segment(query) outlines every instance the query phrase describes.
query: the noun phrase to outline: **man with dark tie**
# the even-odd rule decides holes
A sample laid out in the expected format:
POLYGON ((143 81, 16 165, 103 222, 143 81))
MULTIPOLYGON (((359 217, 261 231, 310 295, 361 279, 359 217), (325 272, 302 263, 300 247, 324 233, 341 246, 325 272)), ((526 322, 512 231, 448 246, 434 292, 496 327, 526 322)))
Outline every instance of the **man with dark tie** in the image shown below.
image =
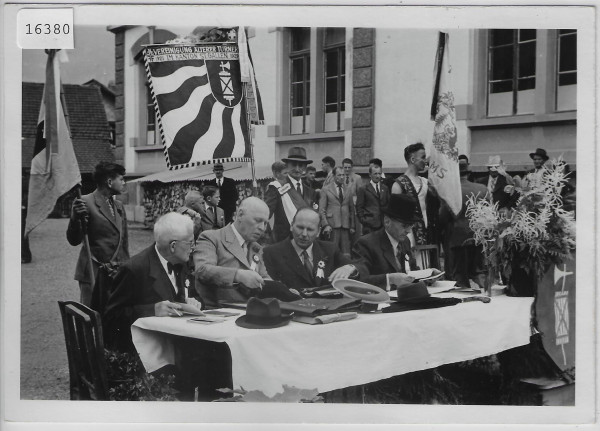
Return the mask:
POLYGON ((382 168, 374 165, 369 167, 370 182, 358 189, 357 194, 356 212, 359 219, 362 224, 363 230, 363 235, 380 229, 383 225, 383 208, 387 206, 390 195, 388 187, 382 183, 382 168))
POLYGON ((213 186, 204 186, 202 193, 204 200, 203 205, 199 208, 201 231, 219 229, 225 226, 224 217, 224 210, 218 207, 220 200, 220 193, 219 189, 213 186))
MULTIPOLYGON (((362 281, 390 290, 393 285, 400 285, 414 280, 405 272, 418 269, 408 236, 414 223, 418 220, 415 216, 417 201, 409 195, 403 194, 391 194, 388 206, 383 209, 384 216, 383 223, 384 228, 361 237, 354 246, 353 251, 354 258, 362 258, 362 262, 365 266, 368 273, 361 277, 362 281)), ((437 269, 433 273, 440 273, 437 269)))
POLYGON ((292 221, 291 231, 292 237, 275 244, 265 247, 263 255, 267 271, 272 278, 283 283, 288 287, 301 291, 302 289, 320 286, 339 278, 348 278, 360 275, 357 268, 363 268, 359 265, 354 265, 348 257, 344 256, 333 243, 318 240, 320 216, 317 212, 309 208, 299 209, 292 221))
POLYGON ((220 196, 221 200, 219 206, 224 210, 225 224, 230 223, 236 210, 236 204, 239 198, 237 189, 234 180, 230 178, 224 177, 224 168, 222 164, 218 163, 213 166, 213 173, 215 174, 215 178, 206 182, 206 185, 214 186, 217 187, 220 192, 220 196))
POLYGON ((181 303, 188 303, 199 309, 203 306, 194 288, 194 276, 188 273, 186 265, 194 242, 193 233, 193 222, 188 216, 173 212, 164 215, 158 219, 154 226, 154 244, 133 257, 119 269, 114 282, 115 288, 109 298, 103 318, 105 330, 105 339, 108 345, 121 349, 131 346, 130 325, 139 318, 153 316, 180 316, 181 303))
POLYGON ((302 208, 318 208, 316 201, 316 191, 304 184, 302 178, 308 164, 313 162, 307 158, 305 149, 301 147, 294 147, 289 150, 287 158, 281 158, 286 165, 287 175, 284 183, 280 188, 268 187, 265 193, 264 199, 269 209, 269 218, 274 217, 273 228, 273 235, 275 242, 281 241, 290 235, 290 227, 292 219, 298 210, 302 208))

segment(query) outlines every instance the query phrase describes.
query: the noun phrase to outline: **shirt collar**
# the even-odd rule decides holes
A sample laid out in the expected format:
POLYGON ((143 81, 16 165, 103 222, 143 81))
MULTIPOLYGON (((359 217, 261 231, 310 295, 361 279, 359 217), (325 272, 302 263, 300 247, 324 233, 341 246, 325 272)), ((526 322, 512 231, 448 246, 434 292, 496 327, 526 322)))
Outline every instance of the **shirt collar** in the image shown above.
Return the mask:
POLYGON ((169 263, 160 253, 157 247, 157 244, 155 244, 155 250, 161 264, 167 275, 169 276, 168 267, 168 263, 169 263))
POLYGON ((288 177, 290 181, 291 181, 295 189, 296 188, 298 183, 299 184, 302 186, 302 182, 301 180, 297 180, 292 177, 289 174, 288 177))
POLYGON ((206 202, 204 202, 205 208, 208 212, 209 211, 211 206, 212 205, 210 205, 206 202))
POLYGON ((243 247, 243 246, 246 241, 237 230, 235 227, 235 226, 232 222, 231 226, 240 246, 243 247))
POLYGON ((377 189, 377 185, 381 183, 379 182, 380 183, 375 183, 371 180, 370 182, 372 186, 376 191, 377 189))
MULTIPOLYGON (((302 256, 301 255, 304 250, 297 245, 293 239, 291 241, 292 245, 298 256, 302 256)), ((313 248, 313 244, 311 244, 306 250, 306 251, 308 254, 310 260, 312 261, 313 259, 313 251, 312 253, 313 248)))
POLYGON ((396 250, 399 243, 399 241, 398 241, 391 236, 386 230, 385 232, 392 245, 392 249, 394 250, 394 255, 396 252, 396 250))

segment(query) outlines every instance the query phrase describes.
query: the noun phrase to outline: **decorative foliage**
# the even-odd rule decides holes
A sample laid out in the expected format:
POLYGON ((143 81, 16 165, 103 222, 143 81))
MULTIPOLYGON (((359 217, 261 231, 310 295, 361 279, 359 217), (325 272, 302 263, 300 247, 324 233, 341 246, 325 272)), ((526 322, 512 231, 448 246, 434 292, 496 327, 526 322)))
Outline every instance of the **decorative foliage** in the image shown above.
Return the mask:
POLYGON ((571 251, 575 249, 575 220, 572 212, 564 210, 560 192, 567 181, 567 176, 564 172, 565 162, 560 158, 552 162, 538 184, 528 190, 522 189, 515 209, 505 213, 498 211, 497 204, 469 199, 466 213, 470 227, 473 231, 476 244, 483 246, 488 265, 501 269, 506 276, 510 278, 513 262, 518 262, 518 266, 540 279, 551 263, 561 263, 568 259, 572 258, 571 251))
POLYGON ((161 375, 156 377, 147 373, 136 355, 105 350, 105 357, 107 365, 107 374, 109 385, 109 396, 112 401, 177 401, 176 396, 177 392, 173 387, 175 379, 173 375, 165 376, 161 375))
POLYGON ((247 391, 242 388, 234 390, 228 388, 218 389, 222 393, 232 395, 232 398, 225 398, 216 400, 222 402, 262 402, 311 403, 316 403, 323 402, 323 398, 318 395, 318 391, 316 389, 308 390, 283 385, 284 391, 276 394, 272 397, 268 397, 261 391, 255 390, 251 391, 247 391))

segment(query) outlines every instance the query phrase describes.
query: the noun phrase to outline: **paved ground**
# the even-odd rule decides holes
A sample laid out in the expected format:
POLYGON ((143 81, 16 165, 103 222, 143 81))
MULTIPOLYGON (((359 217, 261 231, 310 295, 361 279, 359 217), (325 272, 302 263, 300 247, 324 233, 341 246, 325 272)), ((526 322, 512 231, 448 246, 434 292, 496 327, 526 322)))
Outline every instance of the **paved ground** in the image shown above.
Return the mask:
MULTIPOLYGON (((22 282, 21 297, 22 301, 21 314, 21 399, 69 399, 68 384, 68 365, 61 319, 57 300, 79 300, 79 290, 77 282, 73 278, 75 264, 80 247, 73 247, 68 244, 65 233, 69 221, 65 219, 48 219, 33 231, 30 238, 33 262, 21 265, 22 282)), ((152 232, 137 226, 131 226, 129 232, 130 254, 135 254, 152 243, 152 232)))

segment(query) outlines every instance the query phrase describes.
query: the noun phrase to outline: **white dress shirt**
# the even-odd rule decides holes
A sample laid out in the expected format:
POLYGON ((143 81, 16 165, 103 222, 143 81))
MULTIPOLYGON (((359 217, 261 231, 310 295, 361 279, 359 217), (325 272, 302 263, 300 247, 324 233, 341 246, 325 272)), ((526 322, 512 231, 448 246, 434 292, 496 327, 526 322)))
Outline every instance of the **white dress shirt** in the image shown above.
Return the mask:
POLYGON ((294 190, 297 190, 297 185, 300 184, 300 188, 302 195, 303 193, 303 185, 301 180, 297 180, 288 175, 288 177, 291 183, 292 183, 292 188, 293 186, 294 190))
MULTIPOLYGON (((167 276, 171 282, 173 288, 176 296, 178 292, 178 288, 176 282, 175 273, 173 270, 169 275, 168 266, 168 261, 160 254, 158 250, 157 245, 155 245, 155 250, 157 254, 163 268, 167 276)), ((188 294, 187 289, 185 289, 184 288, 186 300, 188 296, 188 294)))

